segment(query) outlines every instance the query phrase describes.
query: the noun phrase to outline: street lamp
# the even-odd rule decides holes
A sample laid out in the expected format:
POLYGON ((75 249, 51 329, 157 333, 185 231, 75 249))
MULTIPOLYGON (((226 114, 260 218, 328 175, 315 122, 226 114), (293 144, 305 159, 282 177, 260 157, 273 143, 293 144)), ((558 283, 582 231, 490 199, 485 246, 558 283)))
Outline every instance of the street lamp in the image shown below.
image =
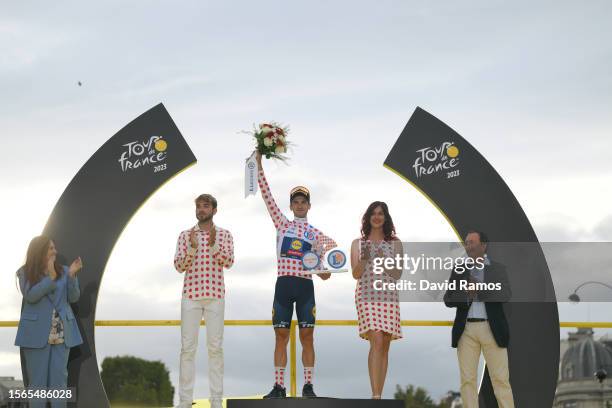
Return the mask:
POLYGON ((571 302, 576 303, 580 302, 580 298, 577 292, 580 288, 586 285, 592 284, 596 284, 604 286, 612 290, 612 286, 602 282, 596 281, 588 281, 581 284, 577 287, 576 288, 573 293, 568 296, 568 298, 571 302))
POLYGON ((607 377, 607 373, 605 369, 601 368, 594 373, 595 378, 599 381, 601 390, 601 394, 602 408, 606 408, 605 393, 604 386, 604 382, 607 377))

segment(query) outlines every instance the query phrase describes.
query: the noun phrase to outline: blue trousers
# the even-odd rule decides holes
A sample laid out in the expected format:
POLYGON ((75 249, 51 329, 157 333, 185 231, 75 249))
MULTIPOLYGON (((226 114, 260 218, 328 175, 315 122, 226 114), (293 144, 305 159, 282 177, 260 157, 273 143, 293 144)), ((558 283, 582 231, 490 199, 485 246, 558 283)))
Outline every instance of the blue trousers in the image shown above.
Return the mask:
MULTIPOLYGON (((42 348, 30 348, 22 347, 24 354, 28 379, 30 387, 53 388, 66 389, 68 373, 67 366, 70 348, 66 347, 64 343, 55 345, 47 344, 42 348)), ((29 406, 32 408, 42 408, 46 407, 46 400, 37 399, 31 401, 29 406)), ((53 408, 62 408, 66 407, 66 400, 49 400, 53 408)))

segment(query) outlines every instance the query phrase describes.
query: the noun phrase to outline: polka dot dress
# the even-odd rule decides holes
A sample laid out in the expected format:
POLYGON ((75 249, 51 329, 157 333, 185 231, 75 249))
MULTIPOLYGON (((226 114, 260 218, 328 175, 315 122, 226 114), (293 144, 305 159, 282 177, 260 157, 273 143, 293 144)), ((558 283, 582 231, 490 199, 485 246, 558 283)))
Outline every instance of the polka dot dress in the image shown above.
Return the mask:
POLYGON ((360 245, 360 250, 370 250, 370 260, 367 264, 361 277, 357 282, 355 293, 355 300, 358 318, 359 333, 360 337, 367 340, 367 333, 370 331, 380 331, 391 334, 393 340, 402 338, 400 313, 399 296, 397 291, 374 290, 374 281, 381 280, 384 282, 395 282, 395 279, 385 274, 377 274, 373 273, 373 268, 372 259, 378 256, 377 254, 381 249, 384 257, 394 257, 394 245, 393 241, 378 241, 361 240, 360 245))

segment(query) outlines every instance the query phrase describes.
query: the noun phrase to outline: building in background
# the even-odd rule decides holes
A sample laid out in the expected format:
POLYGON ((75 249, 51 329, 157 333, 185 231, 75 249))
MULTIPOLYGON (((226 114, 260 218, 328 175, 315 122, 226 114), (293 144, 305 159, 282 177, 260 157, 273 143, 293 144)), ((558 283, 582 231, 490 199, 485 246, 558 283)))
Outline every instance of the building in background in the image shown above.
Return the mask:
POLYGON ((17 380, 13 377, 5 377, 0 377, 0 408, 18 408, 27 406, 25 402, 20 402, 10 401, 9 396, 9 390, 15 390, 24 388, 22 380, 17 380))
POLYGON ((612 380, 608 377, 612 376, 612 341, 605 337, 595 340, 592 328, 581 328, 574 332, 569 334, 568 339, 561 341, 560 349, 561 353, 560 360, 559 375, 553 408, 612 408, 612 380), (608 378, 603 379, 595 377, 597 372, 606 373, 608 378))

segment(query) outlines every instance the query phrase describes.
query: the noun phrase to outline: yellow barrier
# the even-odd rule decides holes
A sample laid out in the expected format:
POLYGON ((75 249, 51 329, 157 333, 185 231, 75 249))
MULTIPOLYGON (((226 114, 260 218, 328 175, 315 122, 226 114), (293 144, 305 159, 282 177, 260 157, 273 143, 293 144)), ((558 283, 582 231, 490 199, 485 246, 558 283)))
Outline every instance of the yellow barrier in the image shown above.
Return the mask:
MULTIPOLYGON (((158 326, 180 326, 181 320, 97 320, 94 325, 104 327, 135 327, 158 326)), ((290 396, 297 396, 296 383, 297 375, 296 371, 297 361, 297 352, 296 329, 297 321, 293 320, 290 327, 290 396)), ((560 327, 565 328, 612 328, 612 322, 560 322, 560 327)), ((402 320, 400 325, 405 326, 432 327, 452 326, 452 321, 409 320, 408 320, 402 320)), ((225 326, 271 326, 271 320, 225 320, 225 326)), ((317 326, 357 326, 357 320, 317 320, 317 326)), ((0 327, 18 327, 18 321, 0 321, 0 327)), ((201 326, 205 326, 205 322, 201 321, 201 326)))

